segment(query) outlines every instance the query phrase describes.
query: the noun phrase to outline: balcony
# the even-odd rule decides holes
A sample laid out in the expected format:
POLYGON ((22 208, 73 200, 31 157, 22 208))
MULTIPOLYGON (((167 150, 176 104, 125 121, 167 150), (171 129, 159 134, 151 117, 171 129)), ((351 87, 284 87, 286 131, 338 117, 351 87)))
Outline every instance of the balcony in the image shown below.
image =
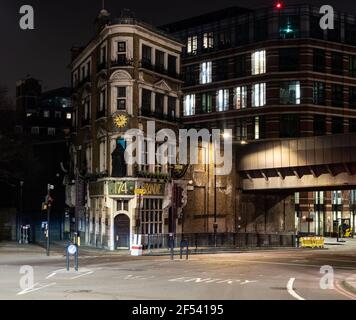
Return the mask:
POLYGON ((134 60, 133 59, 121 58, 120 58, 113 61, 111 61, 111 67, 128 67, 133 66, 134 62, 134 60))
POLYGON ((148 60, 141 60, 140 63, 140 68, 143 68, 160 74, 168 76, 175 79, 181 80, 181 78, 180 74, 177 73, 176 70, 166 69, 161 65, 154 65, 148 60))

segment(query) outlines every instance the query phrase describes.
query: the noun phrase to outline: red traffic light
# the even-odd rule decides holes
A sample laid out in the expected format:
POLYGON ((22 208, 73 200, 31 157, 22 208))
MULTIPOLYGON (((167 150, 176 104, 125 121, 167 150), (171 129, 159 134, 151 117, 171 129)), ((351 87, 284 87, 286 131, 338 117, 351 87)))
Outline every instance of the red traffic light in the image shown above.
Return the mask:
POLYGON ((283 6, 282 2, 277 2, 275 6, 277 9, 282 9, 283 6))

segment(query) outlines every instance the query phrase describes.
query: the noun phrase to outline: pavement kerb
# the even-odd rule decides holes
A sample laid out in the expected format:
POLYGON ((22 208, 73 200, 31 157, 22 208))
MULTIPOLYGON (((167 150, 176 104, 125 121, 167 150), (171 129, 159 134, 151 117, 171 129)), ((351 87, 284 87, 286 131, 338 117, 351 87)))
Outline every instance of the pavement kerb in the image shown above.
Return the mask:
POLYGON ((346 279, 341 282, 342 287, 347 290, 354 294, 356 294, 356 280, 352 281, 355 283, 355 286, 350 283, 351 282, 347 280, 349 279, 346 279))

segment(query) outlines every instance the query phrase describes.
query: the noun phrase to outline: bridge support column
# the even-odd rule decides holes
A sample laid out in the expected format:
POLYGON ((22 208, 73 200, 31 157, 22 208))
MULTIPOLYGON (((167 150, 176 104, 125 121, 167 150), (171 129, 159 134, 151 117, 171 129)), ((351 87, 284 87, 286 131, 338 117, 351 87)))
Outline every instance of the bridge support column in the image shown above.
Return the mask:
POLYGON ((241 231, 249 232, 268 233, 295 233, 295 207, 293 193, 271 193, 265 192, 256 194, 242 193, 240 195, 240 213, 239 217, 241 218, 241 231))

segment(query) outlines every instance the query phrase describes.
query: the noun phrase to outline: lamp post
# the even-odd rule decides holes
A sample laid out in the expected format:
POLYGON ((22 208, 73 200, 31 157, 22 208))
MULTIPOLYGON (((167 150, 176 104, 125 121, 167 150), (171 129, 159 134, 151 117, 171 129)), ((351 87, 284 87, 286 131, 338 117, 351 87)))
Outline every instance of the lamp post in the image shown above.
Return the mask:
POLYGON ((47 186, 47 194, 46 198, 47 208, 47 222, 46 245, 46 252, 47 256, 50 256, 50 216, 52 201, 50 194, 50 190, 54 190, 54 186, 49 184, 47 186))
POLYGON ((19 206, 19 210, 18 227, 18 234, 19 242, 21 245, 22 241, 22 231, 21 233, 22 227, 22 220, 23 202, 23 189, 24 181, 20 181, 20 197, 19 202, 20 200, 19 206))
MULTIPOLYGON (((214 230, 214 246, 217 247, 217 231, 218 227, 217 220, 217 187, 216 160, 215 139, 213 143, 213 147, 214 163, 214 222, 213 226, 214 230)), ((231 136, 230 133, 226 132, 225 131, 222 135, 222 137, 225 141, 226 140, 232 137, 231 136)))
POLYGON ((214 246, 217 247, 217 226, 218 228, 217 221, 217 200, 216 202, 217 192, 216 187, 217 187, 216 168, 216 158, 215 145, 215 141, 213 145, 214 163, 214 222, 213 226, 214 232, 214 246))

